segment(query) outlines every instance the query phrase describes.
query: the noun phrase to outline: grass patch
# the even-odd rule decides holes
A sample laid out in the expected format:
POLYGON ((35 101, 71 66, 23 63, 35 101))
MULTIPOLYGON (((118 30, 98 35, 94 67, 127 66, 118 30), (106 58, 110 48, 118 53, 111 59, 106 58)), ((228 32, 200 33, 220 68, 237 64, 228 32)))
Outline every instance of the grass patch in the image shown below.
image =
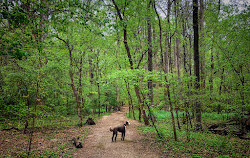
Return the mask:
MULTIPOLYGON (((157 116, 157 120, 156 125, 160 133, 164 137, 161 139, 157 138, 156 130, 151 126, 142 126, 138 129, 142 132, 141 133, 152 137, 157 140, 162 149, 163 152, 168 153, 168 155, 183 157, 246 157, 250 154, 249 150, 250 142, 246 140, 242 140, 238 138, 232 137, 230 135, 224 136, 213 134, 207 131, 201 132, 195 132, 192 128, 188 134, 185 129, 186 127, 181 124, 181 130, 177 129, 177 132, 178 141, 174 141, 173 136, 173 131, 171 119, 171 113, 166 111, 158 110, 154 110, 154 114, 157 116)), ((202 115, 204 123, 211 123, 220 122, 228 116, 228 114, 206 113, 202 115)), ((180 123, 182 114, 180 111, 179 115, 180 123)), ((138 119, 138 113, 136 110, 135 115, 138 119)), ((234 114, 229 114, 230 118, 234 116, 234 114)), ((175 127, 177 128, 177 123, 175 127)), ((206 126, 203 124, 204 128, 206 126)), ((176 113, 175 116, 176 119, 176 113)))

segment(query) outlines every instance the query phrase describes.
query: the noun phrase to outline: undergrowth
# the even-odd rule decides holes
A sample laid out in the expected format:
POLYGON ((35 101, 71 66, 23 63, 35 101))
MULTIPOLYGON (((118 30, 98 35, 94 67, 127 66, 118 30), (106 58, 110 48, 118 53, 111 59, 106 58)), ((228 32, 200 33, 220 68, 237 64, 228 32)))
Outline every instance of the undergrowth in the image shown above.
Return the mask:
MULTIPOLYGON (((142 134, 149 136, 149 135, 157 140, 162 150, 167 156, 188 157, 247 157, 249 154, 249 148, 250 144, 249 141, 236 138, 230 135, 224 136, 213 134, 206 130, 202 132, 198 132, 193 129, 189 129, 189 132, 186 131, 186 125, 181 124, 181 129, 179 129, 176 123, 178 141, 174 141, 173 136, 173 131, 170 112, 162 111, 156 111, 155 109, 154 114, 157 118, 156 126, 162 138, 158 138, 154 127, 150 126, 141 126, 139 129, 142 134)), ((201 116, 205 122, 219 122, 228 114, 222 115, 214 113, 206 113, 201 116)), ((179 113, 180 121, 181 122, 182 113, 179 113)), ((136 110, 136 118, 138 118, 138 113, 136 110)), ((206 127, 203 121, 204 129, 206 127)), ((129 116, 129 114, 126 115, 129 116)))

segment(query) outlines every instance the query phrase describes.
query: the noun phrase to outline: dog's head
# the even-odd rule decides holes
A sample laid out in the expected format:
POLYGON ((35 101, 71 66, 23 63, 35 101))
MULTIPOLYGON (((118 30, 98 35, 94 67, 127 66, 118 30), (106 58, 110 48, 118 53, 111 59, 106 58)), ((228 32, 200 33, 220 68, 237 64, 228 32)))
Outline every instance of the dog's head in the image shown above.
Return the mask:
POLYGON ((130 124, 127 120, 125 123, 126 126, 130 125, 130 124))

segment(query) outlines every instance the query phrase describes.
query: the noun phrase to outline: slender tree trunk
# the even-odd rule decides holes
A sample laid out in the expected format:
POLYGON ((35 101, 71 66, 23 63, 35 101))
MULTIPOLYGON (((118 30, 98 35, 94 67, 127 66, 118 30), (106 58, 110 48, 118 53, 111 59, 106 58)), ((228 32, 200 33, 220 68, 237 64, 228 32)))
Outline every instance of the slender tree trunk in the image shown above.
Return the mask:
POLYGON ((77 112, 79 119, 79 121, 78 126, 81 127, 82 127, 82 122, 81 107, 78 95, 78 93, 75 87, 74 81, 73 66, 73 60, 72 53, 73 47, 70 47, 69 42, 69 40, 65 41, 65 40, 57 36, 58 39, 64 42, 65 45, 68 49, 69 53, 70 65, 70 69, 69 71, 71 83, 72 90, 74 94, 77 105, 77 112))
POLYGON ((144 122, 145 125, 149 125, 149 122, 144 109, 143 108, 143 102, 140 95, 139 87, 136 85, 134 86, 136 94, 136 95, 139 101, 139 104, 141 112, 144 122))
POLYGON ((99 83, 97 83, 98 93, 98 116, 100 117, 101 110, 100 99, 100 87, 99 83))
MULTIPOLYGON (((127 27, 123 18, 125 13, 124 12, 122 17, 122 15, 120 11, 120 10, 115 2, 115 0, 112 0, 113 3, 117 12, 117 14, 120 20, 123 24, 123 35, 124 39, 123 41, 126 51, 129 61, 130 65, 130 69, 132 70, 134 69, 133 62, 129 46, 127 40, 127 27)), ((138 100, 139 109, 139 115, 140 111, 144 120, 144 124, 147 125, 149 125, 149 122, 147 116, 146 118, 145 110, 143 108, 143 103, 141 97, 140 98, 139 87, 136 85, 134 85, 135 92, 138 100)), ((126 2, 124 8, 126 8, 127 3, 126 2)), ((140 115, 139 116, 139 120, 140 119, 140 115)))
POLYGON ((96 65, 97 69, 97 74, 96 72, 97 79, 96 77, 97 81, 98 95, 98 116, 100 116, 101 110, 100 95, 100 85, 98 80, 100 76, 99 72, 100 74, 99 67, 99 52, 97 49, 97 61, 96 65))
POLYGON ((176 118, 178 129, 181 129, 180 124, 179 117, 178 108, 175 109, 176 114, 176 118))
MULTIPOLYGON (((179 82, 180 80, 180 51, 179 47, 180 41, 179 37, 176 37, 175 42, 175 48, 174 50, 175 54, 174 52, 175 58, 175 67, 177 71, 178 77, 179 82)), ((178 20, 179 16, 178 18, 179 12, 178 1, 174 1, 175 7, 175 23, 176 27, 175 30, 176 34, 179 34, 178 27, 178 20)))
POLYGON ((93 79, 94 77, 92 67, 92 61, 93 60, 89 59, 89 71, 90 83, 93 84, 93 79))
MULTIPOLYGON (((152 120, 152 124, 157 133, 158 137, 161 138, 162 138, 162 137, 159 132, 155 124, 155 121, 152 120)), ((145 103, 148 108, 149 114, 151 116, 153 116, 153 113, 152 112, 149 104, 145 103)), ((143 99, 146 100, 144 96, 143 97, 143 93, 142 95, 143 99)))
POLYGON ((167 32, 168 32, 166 37, 167 39, 166 38, 167 44, 166 42, 167 47, 165 57, 165 65, 166 71, 167 73, 172 72, 172 66, 171 51, 171 30, 170 15, 171 7, 172 3, 171 0, 168 0, 168 5, 167 18, 168 28, 167 32))
MULTIPOLYGON (((147 27, 148 31, 147 29, 148 35, 148 71, 151 72, 152 72, 153 68, 153 64, 152 60, 153 56, 152 47, 152 40, 151 23, 151 10, 152 2, 153 1, 149 0, 149 2, 147 6, 148 15, 147 16, 147 23, 148 29, 147 27)), ((153 103, 153 88, 152 79, 149 79, 148 82, 148 86, 149 92, 148 97, 149 95, 150 105, 154 104, 153 103)))
MULTIPOLYGON (((194 39, 194 71, 196 78, 195 84, 195 88, 199 91, 200 87, 200 79, 199 56, 199 29, 198 24, 199 26, 198 19, 198 0, 193 0, 193 21, 194 39)), ((201 120, 201 105, 197 99, 195 104, 196 106, 196 126, 197 130, 201 130, 202 129, 201 120)), ((200 92, 196 92, 198 93, 200 92)))
POLYGON ((214 63, 213 50, 211 52, 211 60, 210 58, 211 62, 211 65, 210 72, 211 70, 210 75, 210 81, 209 79, 210 85, 210 91, 212 94, 213 90, 213 79, 214 67, 214 63))
POLYGON ((134 112, 133 102, 131 94, 129 88, 130 90, 129 85, 129 84, 124 78, 124 80, 126 84, 125 84, 127 92, 129 97, 129 102, 128 100, 130 107, 131 105, 131 109, 134 120, 136 120, 134 112))
MULTIPOLYGON (((170 14, 171 3, 172 4, 171 0, 168 0, 168 15, 169 35, 166 40, 167 42, 167 48, 166 53, 164 57, 164 61, 165 61, 164 65, 162 67, 165 74, 168 74, 170 69, 168 68, 172 65, 170 64, 171 62, 171 53, 170 55, 171 49, 171 43, 170 22, 169 18, 170 14)), ((171 115, 172 121, 173 130, 174 136, 175 141, 177 141, 177 137, 175 123, 174 115, 173 111, 173 107, 170 94, 170 88, 169 86, 167 77, 165 76, 166 87, 164 89, 165 98, 165 102, 167 102, 167 98, 169 103, 171 115)))
POLYGON ((177 71, 178 76, 178 80, 180 80, 180 52, 179 48, 180 40, 179 38, 176 38, 175 52, 175 56, 176 58, 175 63, 177 71))
MULTIPOLYGON (((223 95, 222 94, 222 88, 224 84, 224 73, 225 69, 223 67, 222 69, 221 78, 221 82, 219 88, 219 96, 223 95)), ((221 105, 219 104, 217 108, 217 113, 219 114, 221 111, 221 105)), ((225 101, 221 99, 220 101, 222 102, 225 101)))
MULTIPOLYGON (((200 2, 199 18, 199 24, 200 28, 199 28, 201 33, 199 43, 200 43, 200 47, 203 47, 204 43, 203 45, 204 37, 204 0, 199 0, 200 2)), ((205 73, 205 53, 204 51, 200 51, 200 57, 201 55, 200 61, 201 59, 200 63, 200 67, 201 73, 200 77, 201 83, 200 87, 203 88, 205 88, 205 76, 206 78, 205 73)))
MULTIPOLYGON (((162 40, 162 31, 161 20, 156 8, 155 3, 155 1, 153 1, 153 5, 155 12, 157 16, 158 22, 159 31, 159 35, 160 51, 160 62, 161 68, 163 71, 164 67, 164 57, 163 53, 162 40)), ((157 94, 156 92, 157 97, 156 95, 157 101, 157 106, 159 103, 159 91, 158 93, 159 86, 159 82, 156 83, 157 94)), ((154 64, 157 65, 157 64, 158 63, 154 64)))
MULTIPOLYGON (((177 141, 177 137, 175 124, 174 115, 172 103, 170 93, 170 89, 169 91, 170 88, 168 83, 166 87, 164 94, 165 92, 165 96, 169 97, 168 98, 169 104, 170 105, 170 109, 172 121, 173 130, 174 136, 175 141, 177 141)), ((167 84, 168 82, 168 81, 166 77, 165 78, 167 84)))
POLYGON ((82 65, 83 67, 82 62, 82 55, 83 55, 82 53, 80 60, 79 76, 79 93, 78 91, 79 97, 78 95, 79 99, 79 102, 81 102, 82 107, 80 107, 83 111, 84 107, 84 100, 82 94, 82 65))
POLYGON ((185 73, 183 74, 188 75, 187 62, 187 58, 188 54, 187 56, 187 50, 186 52, 187 48, 186 50, 187 45, 186 40, 187 42, 186 34, 186 30, 185 32, 186 28, 186 25, 184 20, 184 16, 183 19, 183 35, 184 39, 183 46, 183 64, 185 72, 185 73))
POLYGON ((41 67, 42 67, 40 55, 42 53, 42 49, 41 51, 39 47, 38 52, 38 71, 36 85, 36 94, 34 108, 34 114, 32 114, 32 125, 31 123, 32 128, 29 134, 29 138, 28 147, 27 156, 29 157, 31 150, 33 138, 33 134, 35 130, 35 122, 36 118, 37 106, 38 105, 41 103, 41 100, 39 96, 40 91, 38 90, 40 90, 40 86, 41 78, 40 79, 41 73, 41 67))
MULTIPOLYGON (((189 63, 188 61, 189 65, 189 75, 192 76, 192 59, 191 61, 192 57, 192 53, 190 52, 189 55, 189 63)), ((190 35, 189 36, 189 45, 191 51, 192 48, 192 39, 190 35)), ((190 86, 192 86, 192 82, 191 81, 190 86)))

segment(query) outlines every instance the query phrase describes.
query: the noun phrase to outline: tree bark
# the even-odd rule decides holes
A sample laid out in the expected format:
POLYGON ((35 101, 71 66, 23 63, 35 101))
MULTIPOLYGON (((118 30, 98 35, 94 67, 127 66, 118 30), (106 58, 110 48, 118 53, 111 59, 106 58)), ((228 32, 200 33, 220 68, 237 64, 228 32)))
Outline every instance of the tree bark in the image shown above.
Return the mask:
MULTIPOLYGON (((196 77, 195 83, 195 87, 197 91, 199 91, 200 87, 200 79, 199 56, 199 29, 198 24, 199 26, 198 17, 198 0, 193 0, 193 21, 194 39, 194 73, 196 77)), ((195 104, 196 106, 196 128, 197 130, 201 130, 202 129, 201 120, 201 105, 197 99, 195 104)), ((198 93, 200 92, 196 92, 198 93)))
MULTIPOLYGON (((203 47, 204 33, 204 0, 199 0, 200 2, 199 18, 199 23, 200 27, 199 28, 201 33, 200 38, 200 46, 203 47)), ((206 78, 205 74, 206 76, 205 71, 205 53, 204 51, 200 51, 200 57, 201 55, 200 61, 201 59, 200 66, 201 73, 200 77, 201 83, 200 87, 203 88, 205 88, 205 76, 206 78)))
POLYGON ((80 62, 79 75, 79 86, 78 91, 79 97, 78 95, 79 99, 79 102, 81 102, 82 107, 80 107, 83 111, 84 107, 84 100, 82 94, 82 65, 83 67, 82 62, 82 55, 84 54, 81 54, 80 62))
MULTIPOLYGON (((180 80, 180 52, 179 48, 180 40, 178 36, 177 36, 175 40, 175 50, 174 48, 175 54, 174 52, 175 58, 175 67, 177 71, 178 76, 178 80, 180 80)), ((175 24, 176 26, 175 31, 178 35, 178 28, 177 30, 178 24, 178 17, 179 13, 178 6, 178 1, 174 1, 175 7, 175 24)))
MULTIPOLYGON (((152 2, 153 1, 149 0, 149 2, 147 6, 148 15, 147 16, 147 23, 148 29, 147 27, 148 31, 147 29, 148 35, 148 71, 151 72, 152 72, 153 68, 153 62, 152 57, 153 59, 152 46, 152 40, 151 23, 151 15, 150 17, 152 2)), ((149 90, 148 97, 149 95, 150 105, 154 104, 153 103, 153 88, 152 79, 149 79, 148 82, 148 88, 149 90)))
POLYGON ((101 110, 100 95, 100 86, 99 81, 98 81, 100 76, 99 67, 99 52, 97 49, 97 57, 96 55, 97 61, 96 66, 97 70, 96 75, 97 84, 98 92, 98 116, 100 116, 101 110))
POLYGON ((214 92, 213 91, 213 79, 214 67, 214 63, 213 50, 211 52, 211 58, 210 56, 211 63, 210 72, 211 70, 210 75, 210 81, 209 79, 210 85, 210 93, 214 92))

